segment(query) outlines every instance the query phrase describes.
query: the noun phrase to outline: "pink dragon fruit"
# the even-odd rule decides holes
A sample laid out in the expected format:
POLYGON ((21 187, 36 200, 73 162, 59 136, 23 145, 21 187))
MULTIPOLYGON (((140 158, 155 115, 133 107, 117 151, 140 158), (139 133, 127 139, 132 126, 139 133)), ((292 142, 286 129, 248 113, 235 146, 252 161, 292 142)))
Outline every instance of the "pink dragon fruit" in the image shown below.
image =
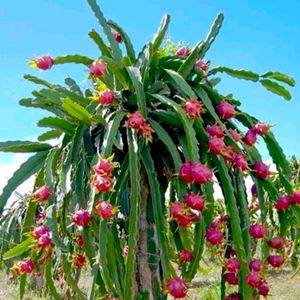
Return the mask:
POLYGON ((284 263, 285 262, 284 258, 279 255, 269 255, 267 261, 268 259, 269 264, 275 268, 277 268, 281 267, 284 263))
POLYGON ((184 263, 188 263, 192 261, 192 256, 193 258, 192 252, 187 249, 184 249, 180 251, 178 257, 179 255, 179 260, 184 263))
POLYGON ((130 114, 129 114, 126 122, 126 126, 130 128, 132 128, 138 130, 143 126, 145 122, 145 118, 143 117, 141 113, 137 112, 134 113, 130 114))
POLYGON ((203 165, 199 163, 193 163, 191 173, 194 180, 197 184, 202 184, 208 182, 212 180, 213 176, 212 170, 210 169, 205 165, 203 165))
POLYGON ((192 171, 193 163, 189 161, 184 163, 183 164, 180 168, 179 173, 179 175, 183 181, 187 184, 189 184, 193 182, 194 180, 194 176, 193 178, 192 171))
POLYGON ((214 136, 210 138, 208 144, 208 148, 210 152, 216 155, 219 155, 225 153, 226 149, 226 146, 223 139, 214 136))
POLYGON ((259 273, 255 272, 251 271, 253 272, 248 273, 246 277, 246 280, 249 286, 251 286, 253 288, 258 288, 262 285, 263 281, 264 281, 262 276, 259 273))
POLYGON ((52 67, 54 63, 54 59, 50 56, 41 56, 36 59, 35 59, 33 63, 34 63, 37 68, 44 71, 49 69, 52 68, 52 67))
POLYGON ((187 296, 187 285, 183 279, 178 277, 177 278, 173 278, 168 280, 166 283, 165 288, 167 293, 168 293, 176 299, 183 298, 187 296))
POLYGON ((31 258, 27 258, 21 262, 20 263, 20 272, 22 273, 26 273, 31 274, 35 267, 35 265, 31 258))
POLYGON ((111 219, 118 210, 118 208, 113 206, 112 204, 107 201, 99 201, 96 206, 97 213, 101 219, 106 220, 111 219))
POLYGON ((248 165, 247 161, 246 154, 242 152, 238 153, 237 153, 234 159, 234 160, 233 164, 234 168, 238 169, 242 171, 244 171, 248 170, 248 165))
POLYGON ((224 300, 241 300, 241 298, 239 294, 237 293, 232 293, 227 296, 226 297, 224 300))
POLYGON ((170 207, 170 213, 171 217, 175 219, 186 214, 186 208, 184 203, 177 201, 174 201, 170 207))
POLYGON ((269 167, 265 164, 263 162, 259 161, 260 162, 256 162, 253 167, 253 170, 255 174, 258 178, 265 179, 270 175, 269 167))
POLYGON ((51 191, 49 187, 47 186, 42 186, 42 187, 35 191, 34 194, 34 198, 39 202, 45 202, 49 199, 51 195, 51 191))
POLYGON ((206 238, 209 243, 213 245, 218 245, 218 244, 222 243, 223 239, 223 234, 217 229, 213 228, 209 228, 206 232, 206 238))
POLYGON ((82 248, 84 245, 84 239, 82 235, 81 234, 77 234, 75 239, 76 243, 76 245, 80 248, 82 248))
POLYGON ((89 67, 90 75, 95 78, 103 77, 107 72, 107 67, 105 62, 101 60, 95 60, 89 67))
POLYGON ((251 129, 247 131, 244 137, 244 141, 246 145, 250 147, 251 146, 252 146, 257 142, 257 138, 256 131, 252 129, 251 129))
POLYGON ((264 238, 268 231, 266 227, 263 226, 265 225, 259 224, 252 224, 249 229, 249 232, 251 236, 255 239, 259 239, 264 238))
POLYGON ((72 220, 76 225, 81 226, 87 226, 90 222, 91 217, 89 212, 85 209, 80 209, 73 214, 72 219, 72 220))
POLYGON ((224 274, 224 278, 227 283, 231 285, 237 285, 238 283, 238 278, 236 274, 237 273, 231 272, 226 273, 224 274))
POLYGON ((290 197, 291 201, 291 202, 295 204, 296 205, 300 205, 300 191, 295 191, 295 193, 294 191, 290 197))
POLYGON ((284 245, 284 240, 280 237, 274 237, 272 238, 267 242, 270 248, 276 249, 277 250, 282 249, 284 245))
POLYGON ((202 110, 202 104, 196 99, 188 99, 183 105, 183 109, 184 109, 189 118, 194 119, 201 116, 200 115, 202 110))
POLYGON ((116 97, 114 92, 111 90, 108 89, 103 91, 98 94, 98 100, 100 105, 105 106, 109 106, 114 102, 115 98, 116 97))
POLYGON ((178 49, 177 48, 176 55, 179 57, 183 57, 183 58, 188 56, 190 53, 190 49, 187 47, 182 47, 178 49))
POLYGON ((74 255, 73 253, 72 260, 72 265, 76 268, 82 268, 86 263, 86 259, 85 255, 83 255, 79 253, 75 253, 74 255))
POLYGON ((229 127, 228 131, 233 140, 236 140, 234 141, 239 142, 241 138, 240 134, 235 130, 230 128, 229 127))
POLYGON ((98 162, 95 166, 94 169, 97 174, 98 175, 103 177, 110 176, 115 168, 118 164, 113 162, 112 159, 112 157, 105 159, 107 158, 104 158, 100 157, 98 162))
POLYGON ((205 201, 202 196, 195 194, 191 193, 184 196, 184 201, 188 207, 189 207, 196 210, 201 211, 205 209, 205 201))
POLYGON ((224 132, 222 127, 216 124, 212 124, 214 125, 208 125, 206 128, 207 133, 211 136, 215 136, 219 138, 222 138, 224 136, 224 132))
POLYGON ((52 241, 49 235, 49 233, 47 233, 42 235, 37 239, 36 244, 38 248, 45 248, 50 245, 51 245, 52 241))
POLYGON ((253 129, 256 133, 257 134, 262 136, 269 132, 269 128, 270 128, 268 124, 261 122, 259 122, 254 125, 253 129))
POLYGON ((100 192, 108 192, 113 190, 113 187, 114 181, 112 177, 106 176, 94 175, 92 181, 93 186, 100 192))
POLYGON ((258 259, 254 259, 249 262, 249 269, 254 272, 260 272, 264 269, 264 265, 262 261, 258 259))
POLYGON ((229 119, 235 116, 236 114, 235 107, 233 105, 226 101, 224 101, 222 102, 216 106, 216 109, 220 117, 224 119, 229 119))
POLYGON ((230 272, 237 272, 240 268, 240 264, 237 258, 235 257, 231 258, 230 258, 226 261, 225 266, 226 270, 230 272))
POLYGON ((292 202, 291 203, 291 198, 288 196, 284 196, 282 197, 278 200, 277 201, 275 205, 275 208, 279 211, 284 211, 288 209, 289 209, 290 206, 292 202))
POLYGON ((258 290, 259 294, 264 297, 267 297, 269 293, 269 286, 268 288, 267 284, 263 283, 262 286, 261 284, 258 290))
POLYGON ((40 226, 34 228, 31 234, 35 239, 37 239, 41 237, 42 235, 47 234, 49 233, 49 229, 48 227, 44 225, 40 225, 40 226))
POLYGON ((195 62, 195 66, 205 72, 208 70, 208 64, 203 61, 204 60, 199 59, 195 62))

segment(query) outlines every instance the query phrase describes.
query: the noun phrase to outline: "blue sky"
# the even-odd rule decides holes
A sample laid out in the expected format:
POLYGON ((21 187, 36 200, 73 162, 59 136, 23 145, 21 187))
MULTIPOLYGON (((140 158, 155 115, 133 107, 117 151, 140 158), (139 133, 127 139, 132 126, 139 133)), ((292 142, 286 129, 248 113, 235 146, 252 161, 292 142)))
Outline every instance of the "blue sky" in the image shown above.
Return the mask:
MULTIPOLYGON (((288 155, 296 154, 300 158, 300 72, 299 68, 300 56, 300 41, 299 37, 300 25, 300 1, 295 0, 281 1, 242 0, 238 1, 228 0, 224 1, 202 0, 177 1, 145 0, 141 1, 133 0, 122 1, 118 0, 101 0, 100 3, 106 17, 116 20, 131 36, 137 50, 151 38, 157 27, 163 14, 167 12, 171 14, 171 23, 169 34, 174 41, 184 40, 191 46, 204 37, 218 12, 225 12, 225 21, 221 32, 206 58, 212 60, 213 64, 254 70, 262 74, 267 71, 281 71, 294 77, 299 85, 292 90, 293 98, 291 102, 287 102, 276 96, 265 91, 259 84, 235 79, 224 76, 220 89, 224 94, 233 92, 235 97, 241 100, 243 108, 263 120, 277 125, 273 130, 288 155)), ((87 35, 89 30, 93 28, 98 29, 98 25, 85 0, 68 1, 56 0, 31 0, 25 1, 12 0, 0 2, 0 112, 0 141, 8 139, 13 140, 37 137, 43 130, 34 126, 36 122, 44 113, 18 106, 18 99, 30 96, 30 92, 35 86, 21 78, 23 74, 30 73, 54 82, 60 82, 69 75, 84 83, 86 70, 81 66, 57 66, 50 71, 41 73, 37 70, 29 68, 26 59, 42 54, 60 55, 79 53, 96 58, 99 54, 97 49, 87 35)), ((6 163, 13 157, 5 154, 0 154, 0 163, 6 163)))

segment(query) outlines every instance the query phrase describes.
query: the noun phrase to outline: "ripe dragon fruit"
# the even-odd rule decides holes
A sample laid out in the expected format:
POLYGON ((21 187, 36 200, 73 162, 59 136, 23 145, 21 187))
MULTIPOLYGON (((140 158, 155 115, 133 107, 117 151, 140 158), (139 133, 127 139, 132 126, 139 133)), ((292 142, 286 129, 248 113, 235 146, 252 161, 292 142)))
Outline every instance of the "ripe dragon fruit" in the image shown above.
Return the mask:
POLYGON ((205 165, 198 163, 193 163, 191 173, 194 180, 197 184, 202 184, 211 181, 213 177, 213 174, 211 170, 205 165))
POLYGON ((283 238, 279 237, 274 237, 272 238, 267 242, 269 247, 277 250, 282 249, 284 245, 284 241, 283 238))
POLYGON ((74 253, 72 257, 72 265, 76 268, 81 268, 85 265, 86 261, 86 259, 85 255, 83 255, 79 253, 74 253))
POLYGON ((282 197, 278 200, 277 201, 275 205, 275 208, 279 211, 284 211, 288 209, 289 209, 289 206, 290 208, 292 201, 291 203, 291 198, 288 196, 284 196, 282 197))
POLYGON ((252 259, 249 263, 249 269, 254 272, 260 272, 264 269, 264 265, 262 261, 258 259, 252 259))
POLYGON ((268 230, 263 226, 265 225, 259 224, 252 224, 249 229, 249 232, 251 236, 255 239, 259 239, 264 238, 268 230))
POLYGON ((190 49, 187 47, 182 47, 178 49, 177 48, 176 55, 179 57, 183 57, 181 58, 187 57, 190 53, 190 49))
POLYGON ((115 93, 111 90, 108 89, 103 91, 98 94, 98 100, 100 105, 105 106, 110 106, 114 101, 116 97, 115 93))
POLYGON ((97 192, 108 192, 113 190, 113 186, 114 182, 113 178, 108 176, 104 176, 94 175, 92 181, 93 186, 99 191, 97 192))
POLYGON ((168 280, 166 283, 165 288, 167 293, 168 293, 176 299, 183 298, 187 296, 187 285, 183 279, 179 277, 175 278, 173 278, 168 280))
POLYGON ((184 249, 180 251, 178 256, 180 261, 184 263, 188 263, 192 261, 192 256, 193 258, 192 252, 187 249, 184 249))
POLYGON ((77 234, 75 239, 76 243, 76 245, 80 248, 82 248, 84 245, 84 239, 82 235, 81 234, 77 234))
POLYGON ((118 210, 118 208, 113 206, 112 204, 107 201, 99 201, 96 206, 96 209, 97 213, 101 219, 106 220, 111 219, 118 210))
POLYGON ((237 272, 240 268, 240 264, 237 258, 235 257, 231 258, 230 258, 226 261, 225 266, 226 270, 230 272, 237 272))
POLYGON ((51 195, 51 191, 49 187, 47 186, 42 186, 42 187, 38 189, 34 192, 34 196, 35 200, 37 200, 39 202, 45 202, 49 199, 51 195))
POLYGON ((31 65, 36 67, 44 71, 49 69, 52 68, 52 67, 54 63, 54 59, 50 56, 44 55, 46 56, 41 56, 36 59, 35 60, 30 62, 31 65))
POLYGON ((224 274, 224 278, 227 283, 231 285, 237 285, 238 283, 238 278, 236 273, 232 272, 229 272, 224 274))
POLYGON ((269 167, 265 164, 263 162, 259 161, 260 162, 256 162, 253 167, 253 170, 255 174, 258 178, 265 179, 270 175, 269 167))
POLYGON ((267 259, 270 265, 274 267, 274 268, 278 268, 282 266, 283 265, 285 261, 284 258, 279 255, 269 255, 267 259))
POLYGON ((220 117, 224 119, 229 119, 235 116, 236 114, 235 107, 233 105, 226 101, 224 101, 222 102, 216 106, 216 109, 220 117))
POLYGON ((296 205, 300 205, 300 191, 296 191, 292 193, 290 197, 292 203, 294 203, 296 205))
POLYGON ((208 148, 210 152, 216 155, 219 155, 225 153, 226 149, 226 146, 223 139, 214 136, 210 138, 208 144, 208 148))
POLYGON ((49 229, 48 227, 44 225, 40 225, 40 226, 34 228, 32 232, 31 233, 32 236, 36 239, 40 238, 41 236, 45 234, 49 234, 49 229))
POLYGON ((195 62, 195 66, 205 72, 208 70, 208 64, 203 61, 204 60, 199 59, 195 62))
POLYGON ((241 300, 241 298, 239 294, 237 293, 232 293, 228 295, 227 295, 225 299, 223 300, 241 300))
POLYGON ((248 170, 248 166, 246 154, 242 152, 238 153, 237 153, 234 159, 234 160, 233 164, 234 168, 238 169, 242 171, 244 171, 248 170))
POLYGON ((73 214, 72 219, 72 220, 76 225, 81 226, 87 226, 89 223, 91 218, 90 213, 86 210, 84 209, 80 209, 73 214))
POLYGON ((50 245, 51 245, 52 241, 50 237, 49 233, 47 233, 42 235, 36 240, 36 244, 38 248, 45 248, 50 245))
POLYGON ((113 162, 113 158, 112 156, 108 158, 106 158, 100 157, 97 164, 95 165, 94 169, 97 174, 103 177, 110 176, 115 168, 118 164, 113 162))
POLYGON ((194 177, 192 175, 192 171, 193 163, 188 161, 188 162, 183 163, 179 171, 179 175, 183 181, 187 184, 189 184, 193 182, 194 181, 194 177))
POLYGON ((209 228, 206 232, 206 238, 208 242, 212 245, 217 245, 221 243, 222 243, 223 239, 223 233, 221 232, 217 229, 213 228, 209 228))
POLYGON ((260 275, 260 273, 255 272, 251 271, 253 272, 248 273, 246 277, 246 281, 250 287, 251 286, 253 288, 259 288, 262 284, 264 280, 263 279, 262 275, 260 275))
POLYGON ((247 146, 251 147, 252 146, 257 142, 257 138, 256 131, 255 131, 252 129, 251 129, 247 131, 244 137, 244 142, 247 146))
POLYGON ((145 122, 145 118, 143 117, 141 113, 137 112, 134 113, 130 114, 129 114, 126 122, 126 126, 130 128, 132 128, 138 130, 143 126, 145 122))
POLYGON ((222 127, 216 124, 212 124, 214 125, 208 125, 206 128, 206 132, 211 136, 215 136, 219 138, 222 138, 224 136, 224 132, 222 127))
POLYGON ((241 140, 241 136, 240 135, 236 130, 229 128, 228 131, 233 140, 236 140, 234 141, 239 142, 241 140))
POLYGON ((89 66, 90 76, 95 78, 99 78, 104 76, 107 72, 107 67, 105 62, 101 60, 96 60, 89 66))
POLYGON ((202 110, 202 104, 196 99, 188 99, 183 105, 183 109, 184 109, 189 118, 194 119, 201 116, 200 115, 202 110))
POLYGON ((269 130, 270 126, 268 124, 261 122, 259 122, 254 125, 253 129, 256 133, 257 134, 262 136, 269 132, 269 130))
POLYGON ((266 285, 268 284, 263 283, 258 289, 259 294, 264 297, 267 297, 269 293, 269 289, 270 290, 268 286, 266 285))
POLYGON ((188 207, 189 207, 196 210, 201 211, 204 209, 205 209, 205 201, 202 196, 195 194, 191 193, 193 194, 188 194, 184 196, 184 201, 188 207))

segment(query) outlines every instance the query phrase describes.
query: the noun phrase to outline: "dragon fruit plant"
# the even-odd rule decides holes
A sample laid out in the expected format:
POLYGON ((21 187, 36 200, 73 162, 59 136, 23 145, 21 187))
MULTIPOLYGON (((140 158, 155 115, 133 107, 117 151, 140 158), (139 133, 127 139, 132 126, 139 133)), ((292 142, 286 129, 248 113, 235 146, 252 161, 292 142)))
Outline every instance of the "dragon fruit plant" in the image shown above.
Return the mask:
POLYGON ((268 268, 280 268, 286 261, 285 245, 292 229, 298 232, 300 221, 299 192, 293 191, 290 181, 290 167, 281 148, 276 141, 269 125, 241 110, 239 101, 230 96, 221 95, 215 87, 220 80, 214 75, 221 73, 259 83, 267 89, 289 100, 292 96, 281 83, 294 86, 294 79, 279 72, 268 72, 262 75, 249 71, 213 66, 204 57, 218 34, 223 21, 223 14, 218 15, 206 38, 192 48, 184 47, 177 49, 164 48, 163 43, 170 19, 168 15, 164 16, 160 26, 152 41, 146 44, 137 56, 126 32, 114 21, 106 20, 95 0, 87 0, 107 39, 107 44, 97 31, 93 30, 88 34, 100 51, 99 56, 94 58, 78 55, 71 55, 56 57, 42 56, 30 62, 31 65, 48 72, 62 64, 70 63, 83 64, 86 68, 91 84, 89 88, 83 91, 71 77, 66 78, 64 87, 27 74, 23 77, 41 87, 33 92, 31 98, 21 99, 20 106, 44 109, 52 115, 38 121, 38 126, 49 128, 37 141, 9 141, 0 143, 0 150, 4 152, 34 153, 10 178, 0 197, 1 225, 9 218, 7 200, 19 185, 34 174, 36 180, 22 219, 20 242, 17 246, 9 245, 1 250, 2 258, 20 284, 20 297, 23 297, 30 276, 41 274, 44 278, 44 293, 55 299, 165 299, 169 296, 178 299, 188 297, 205 248, 215 252, 223 266, 222 277, 220 281, 222 299, 255 299, 270 293, 264 270, 268 268), (273 185, 269 166, 264 163, 256 147, 257 140, 266 144, 280 179, 278 186, 273 185), (214 195, 215 185, 220 185, 224 199, 225 215, 218 215, 214 195), (78 284, 82 268, 91 275, 89 290, 83 290, 78 284), (246 192, 246 177, 251 177, 254 183, 252 199, 246 192), (55 138, 57 143, 46 143, 55 138), (256 198, 258 204, 250 206, 256 198))

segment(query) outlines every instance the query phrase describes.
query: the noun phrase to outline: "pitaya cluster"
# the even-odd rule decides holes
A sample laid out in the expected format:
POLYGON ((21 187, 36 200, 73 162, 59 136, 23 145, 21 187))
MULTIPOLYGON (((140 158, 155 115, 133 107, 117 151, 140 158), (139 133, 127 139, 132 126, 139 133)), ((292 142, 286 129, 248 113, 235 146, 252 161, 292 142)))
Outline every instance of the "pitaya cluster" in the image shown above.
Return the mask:
POLYGON ((237 285, 238 283, 238 272, 240 268, 240 264, 238 259, 236 258, 238 257, 232 257, 228 259, 227 259, 225 263, 225 268, 226 270, 224 274, 224 278, 227 283, 231 285, 237 285))
POLYGON ((203 184, 212 180, 213 176, 213 172, 205 165, 195 162, 196 163, 190 162, 189 161, 184 163, 181 167, 179 171, 179 175, 183 181, 187 184, 190 184, 194 182, 198 184, 203 184))
POLYGON ((44 225, 39 225, 41 226, 34 227, 30 234, 35 240, 37 248, 43 249, 51 245, 52 243, 52 241, 50 235, 49 229, 48 227, 44 225))
POLYGON ((275 208, 279 211, 283 211, 288 210, 291 205, 293 204, 297 206, 300 204, 300 192, 298 191, 294 191, 290 196, 286 195, 277 200, 276 205, 275 203, 275 208))
POLYGON ((244 143, 248 146, 250 147, 254 145, 257 141, 257 137, 258 135, 263 136, 269 132, 269 130, 270 126, 265 123, 262 122, 258 122, 246 132, 244 139, 244 143))
POLYGON ((152 139, 152 134, 154 130, 153 129, 146 121, 145 119, 140 112, 136 112, 128 115, 128 118, 126 122, 126 126, 129 128, 132 128, 138 132, 147 142, 150 141, 151 143, 152 139))
POLYGON ((98 192, 108 192, 113 191, 114 177, 113 179, 112 174, 114 170, 118 165, 117 163, 113 162, 113 156, 112 156, 108 158, 104 158, 100 156, 98 162, 94 167, 95 174, 92 178, 92 182, 93 186, 97 189, 98 192))
POLYGON ((190 225, 194 222, 198 220, 198 216, 193 212, 191 210, 185 203, 177 201, 176 201, 172 203, 170 207, 170 214, 173 219, 177 222, 179 226, 184 227, 186 227, 190 225))

